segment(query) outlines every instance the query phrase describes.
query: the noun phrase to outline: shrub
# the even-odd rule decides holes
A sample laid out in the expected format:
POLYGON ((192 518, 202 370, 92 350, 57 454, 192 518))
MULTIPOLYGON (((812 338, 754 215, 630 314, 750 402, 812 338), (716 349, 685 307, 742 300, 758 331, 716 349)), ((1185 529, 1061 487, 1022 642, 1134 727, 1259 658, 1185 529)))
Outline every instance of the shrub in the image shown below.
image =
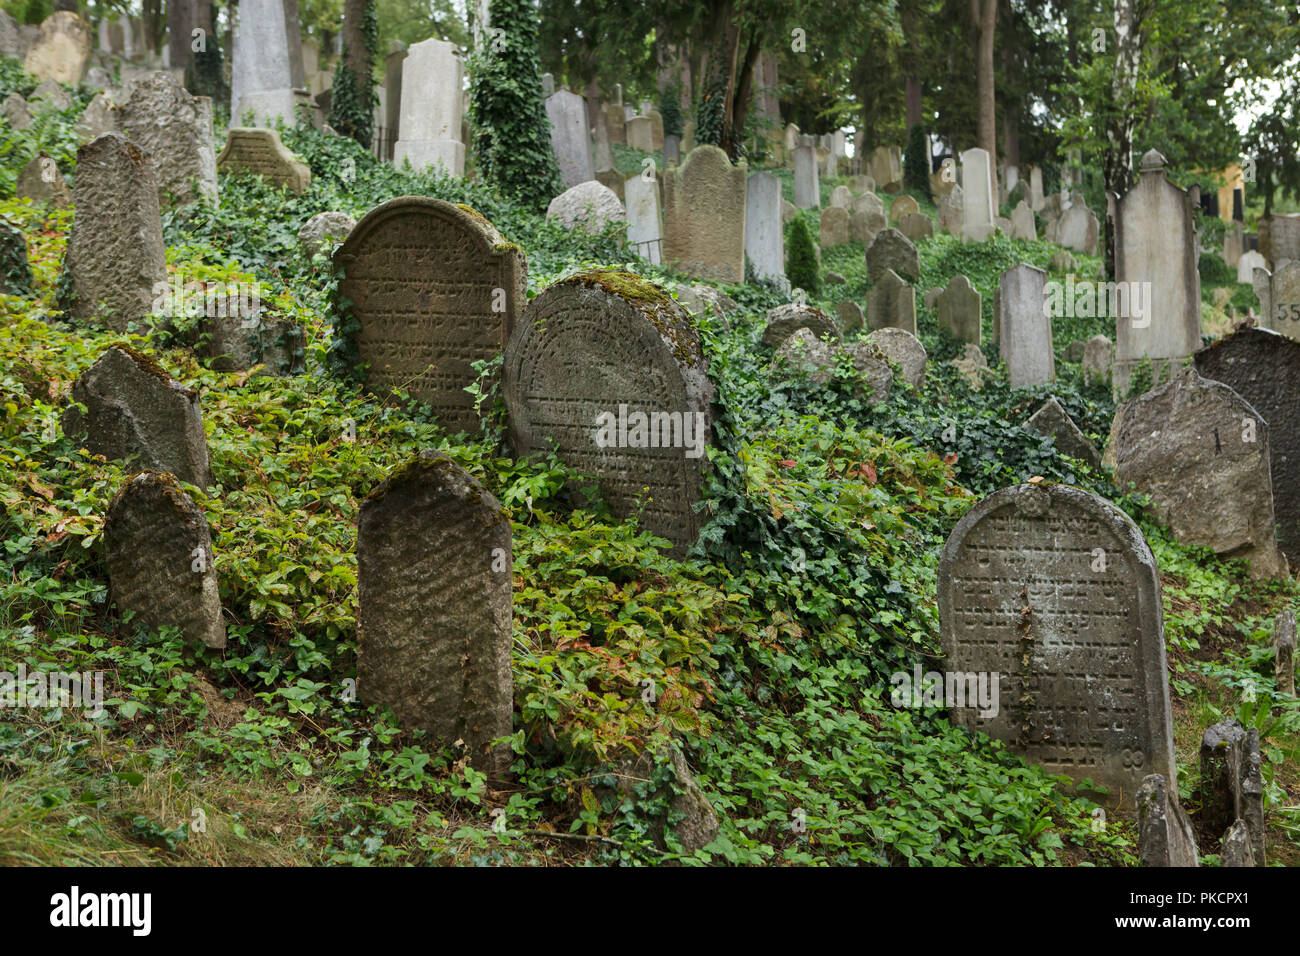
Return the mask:
POLYGON ((795 218, 790 228, 787 240, 787 253, 786 274, 793 288, 803 289, 811 298, 820 294, 822 282, 816 246, 806 220, 801 214, 795 218))

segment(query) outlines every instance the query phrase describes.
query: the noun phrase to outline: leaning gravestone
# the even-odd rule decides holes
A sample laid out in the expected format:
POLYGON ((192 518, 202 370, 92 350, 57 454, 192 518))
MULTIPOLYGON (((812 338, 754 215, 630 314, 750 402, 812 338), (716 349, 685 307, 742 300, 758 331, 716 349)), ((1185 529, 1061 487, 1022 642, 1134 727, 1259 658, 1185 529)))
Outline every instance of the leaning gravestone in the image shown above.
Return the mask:
POLYGON ((1000 354, 1007 366, 1009 383, 1014 387, 1042 384, 1053 380, 1055 371, 1051 321, 1044 293, 1046 273, 1037 267, 1022 264, 1003 273, 999 283, 995 320, 1000 354))
POLYGON ((32 277, 27 254, 26 240, 23 233, 7 221, 0 218, 0 295, 27 296, 32 293, 32 277))
POLYGON ((552 146, 565 187, 570 188, 593 179, 594 175, 587 107, 583 97, 567 90, 560 90, 545 99, 545 109, 552 126, 550 135, 552 146))
POLYGON ((901 195, 891 203, 889 211, 889 219, 891 224, 897 225, 908 215, 920 213, 920 208, 916 200, 910 196, 901 195))
POLYGON ((345 353, 355 347, 355 361, 363 367, 367 386, 380 393, 402 388, 419 402, 431 404, 437 420, 449 432, 464 430, 476 433, 480 422, 466 388, 479 379, 472 363, 490 360, 502 351, 524 301, 527 262, 518 247, 505 241, 491 224, 475 210, 435 199, 410 195, 382 203, 365 215, 334 255, 335 267, 343 271, 338 293, 358 326, 339 347, 345 353))
POLYGON ((1300 344, 1276 332, 1258 329, 1242 329, 1198 352, 1195 357, 1196 369, 1201 375, 1227 385, 1250 405, 1268 425, 1274 514, 1278 527, 1278 541, 1282 551, 1293 564, 1300 564, 1300 344))
POLYGON ((975 290, 966 276, 958 274, 952 277, 948 285, 938 297, 937 302, 938 321, 941 328, 947 330, 948 334, 958 341, 980 345, 982 333, 982 296, 975 290))
POLYGON ((838 206, 829 206, 820 212, 819 233, 819 244, 822 249, 837 245, 841 245, 849 241, 849 235, 850 213, 845 209, 838 206))
POLYGON ((148 153, 156 168, 162 208, 191 203, 202 197, 214 202, 217 198, 216 160, 211 98, 191 96, 169 73, 158 71, 135 85, 127 102, 118 111, 118 129, 148 153))
POLYGON ((892 270, 900 276, 914 282, 919 278, 919 256, 915 245, 898 231, 892 228, 885 228, 878 233, 866 251, 865 258, 868 276, 873 283, 881 280, 887 271, 892 270))
POLYGON ((276 130, 240 127, 230 129, 226 145, 217 159, 217 168, 226 173, 241 172, 261 177, 274 184, 300 194, 306 191, 311 181, 310 168, 283 145, 276 130))
POLYGON ((111 595, 120 612, 135 612, 133 623, 152 631, 168 626, 177 627, 189 643, 222 650, 227 644, 209 528, 204 514, 169 474, 147 469, 131 476, 109 505, 104 524, 105 555, 111 595))
POLYGON ((1192 547, 1207 547, 1220 555, 1248 560, 1252 577, 1273 577, 1287 570, 1275 542, 1273 492, 1270 477, 1269 426, 1251 405, 1224 383, 1201 378, 1194 368, 1184 368, 1165 384, 1124 403, 1116 447, 1116 476, 1122 488, 1130 482, 1151 498, 1153 512, 1168 526, 1179 541, 1192 547))
POLYGON ((1107 786, 1110 806, 1128 805, 1147 773, 1176 779, 1159 580, 1154 557, 1135 523, 1110 502, 1076 487, 1049 483, 1027 483, 1001 490, 979 502, 958 522, 941 552, 938 574, 938 600, 946 673, 999 675, 995 707, 951 706, 954 723, 985 732, 1049 771, 1107 786))
POLYGON ((820 208, 820 199, 817 160, 815 150, 811 145, 798 145, 794 151, 794 205, 800 209, 820 208))
POLYGON ((70 278, 68 310, 74 319, 101 324, 120 332, 150 313, 155 297, 155 286, 166 281, 166 267, 155 170, 150 157, 119 133, 106 133, 79 149, 74 197, 76 212, 70 232, 64 268, 70 278))
POLYGON ((15 131, 22 131, 31 126, 33 119, 27 101, 19 94, 15 92, 8 95, 0 106, 0 114, 15 131))
POLYGON ((735 283, 744 282, 744 248, 747 169, 743 159, 739 166, 733 166, 724 151, 715 146, 705 145, 692 150, 683 166, 670 168, 665 175, 664 241, 663 259, 689 275, 735 283))
POLYGON ((1126 396, 1132 369, 1144 359, 1150 359, 1157 382, 1200 347, 1200 282, 1198 270, 1198 245, 1194 216, 1195 205, 1190 194, 1167 181, 1164 156, 1152 149, 1143 156, 1139 182, 1121 198, 1109 197, 1114 222, 1115 282, 1141 285, 1146 303, 1155 305, 1142 316, 1117 317, 1117 350, 1113 373, 1113 387, 1117 396, 1126 396))
MULTIPOLYGON (((116 111, 112 100, 106 92, 100 92, 93 97, 81 114, 76 127, 79 143, 89 142, 105 132, 119 131, 116 111)), ((215 153, 214 155, 214 177, 215 175, 215 153)))
POLYGON ((75 87, 80 83, 93 51, 93 38, 89 25, 73 11, 59 10, 45 19, 41 24, 35 41, 27 51, 24 70, 39 80, 49 79, 75 87))
POLYGON ((773 349, 779 348, 797 329, 804 328, 810 330, 817 339, 829 338, 837 343, 840 339, 840 333, 834 321, 818 308, 798 303, 791 303, 772 308, 765 314, 766 326, 761 340, 763 345, 773 349))
POLYGON ((1064 455, 1085 461, 1095 468, 1099 468, 1101 463, 1098 451, 1077 426, 1054 396, 1053 396, 1026 421, 1026 427, 1037 434, 1054 439, 1057 449, 1064 455))
POLYGON ((745 227, 745 252, 758 277, 781 280, 785 277, 783 236, 781 210, 781 182, 773 173, 761 172, 750 175, 747 181, 745 227))
POLYGON ((628 222, 627 240, 629 245, 636 254, 652 264, 661 264, 662 258, 663 226, 661 213, 659 184, 657 179, 638 174, 628 179, 624 184, 628 222))
POLYGON ((888 328, 901 329, 911 334, 916 335, 916 319, 915 288, 906 282, 892 269, 888 269, 867 295, 867 317, 869 329, 875 330, 888 328))
POLYGON ((73 104, 73 100, 59 83, 51 79, 45 79, 33 91, 29 98, 29 103, 33 111, 38 114, 48 111, 60 111, 69 109, 73 104))
POLYGON ((212 482, 198 393, 171 377, 156 361, 123 345, 111 347, 72 384, 71 403, 62 416, 62 428, 67 437, 82 439, 89 452, 138 467, 169 472, 181 480, 205 489, 212 482))
POLYGON ((691 548, 703 520, 694 507, 701 498, 711 427, 712 388, 697 330, 685 311, 665 291, 629 273, 599 271, 577 274, 548 287, 531 301, 511 337, 505 359, 505 399, 509 415, 511 444, 517 455, 549 451, 554 442, 561 460, 581 474, 595 476, 602 497, 619 517, 640 512, 644 528, 669 540, 679 556, 691 548))
POLYGON ((512 592, 511 527, 508 513, 479 482, 443 453, 427 451, 394 472, 367 496, 360 508, 357 542, 358 627, 357 690, 363 703, 391 707, 402 728, 427 731, 433 747, 465 747, 474 766, 498 779, 507 775, 511 758, 509 743, 498 743, 512 731, 513 687, 511 664, 512 592))
POLYGON ((56 209, 66 209, 73 206, 72 194, 63 175, 53 158, 43 151, 35 156, 23 169, 18 177, 16 185, 16 197, 27 198, 37 203, 47 204, 56 209))

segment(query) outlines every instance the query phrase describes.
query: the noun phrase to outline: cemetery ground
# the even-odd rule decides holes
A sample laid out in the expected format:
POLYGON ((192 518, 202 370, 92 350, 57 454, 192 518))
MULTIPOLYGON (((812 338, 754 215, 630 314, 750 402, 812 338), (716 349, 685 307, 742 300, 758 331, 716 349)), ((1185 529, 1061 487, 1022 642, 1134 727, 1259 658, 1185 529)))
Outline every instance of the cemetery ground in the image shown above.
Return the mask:
MULTIPOLYGON (((1260 731, 1270 864, 1300 865, 1300 708, 1274 691, 1270 641, 1275 614, 1298 600, 1295 580, 1251 580, 1242 564, 1176 543, 1143 503, 1022 424, 1052 394, 1099 448, 1116 410, 1108 386, 1085 383, 1066 346, 1113 330, 1113 318, 1054 318, 1057 382, 1011 389, 991 344, 982 389, 947 362, 961 354, 917 296, 917 329, 930 357, 922 389, 896 383, 886 404, 863 398, 847 363, 824 386, 772 363, 762 339, 765 312, 788 299, 765 282, 720 286, 739 308, 698 318, 719 406, 698 549, 679 561, 664 543, 567 488, 582 481, 551 455, 518 461, 504 455, 501 395, 479 389, 491 425, 481 434, 447 435, 418 404, 376 398, 331 372, 333 265, 300 253, 297 231, 312 214, 335 209, 356 217, 399 195, 434 196, 474 208, 527 254, 529 298, 574 271, 618 270, 603 280, 648 295, 642 280, 673 289, 693 281, 632 256, 612 228, 594 237, 517 208, 472 182, 406 173, 376 162, 353 142, 300 127, 281 134, 312 169, 311 188, 296 196, 255 179, 220 177, 221 203, 163 213, 169 274, 206 282, 257 283, 276 314, 303 323, 305 374, 277 377, 209 369, 192 322, 122 335, 74 325, 57 315, 60 269, 72 212, 0 199, 0 213, 25 233, 37 296, 0 298, 0 662, 106 675, 105 714, 26 709, 0 720, 0 864, 275 864, 608 863, 1137 865, 1133 823, 1066 794, 1057 779, 986 739, 950 725, 944 709, 891 706, 890 674, 939 666, 936 564, 956 521, 982 496, 1029 478, 1078 485, 1114 501, 1141 526, 1160 567, 1181 802, 1196 816, 1197 753, 1205 727, 1229 716, 1260 731), (455 751, 437 750, 347 693, 356 672, 356 532, 360 503, 392 471, 426 448, 440 449, 471 473, 508 509, 513 527, 513 779, 492 783, 455 751), (223 652, 188 646, 172 628, 150 633, 112 611, 104 566, 103 517, 130 470, 84 451, 59 425, 72 382, 113 343, 144 351, 201 396, 214 485, 185 488, 208 518, 228 636, 223 652), (634 759, 672 747, 684 753, 720 824, 707 846, 685 852, 673 832, 680 815, 667 759, 639 765, 640 785, 617 787, 634 759)), ((996 237, 977 244, 942 235, 920 241, 920 291, 964 273, 983 297, 984 342, 989 342, 998 275, 1022 261, 1049 269, 1056 245, 996 237)), ((0 195, 39 148, 73 170, 73 124, 83 101, 1 144, 19 157, 0 166, 0 195)), ((840 275, 812 300, 831 316, 838 301, 864 302, 870 287, 860 242, 823 249, 823 271, 840 275)), ((1204 334, 1229 332, 1229 318, 1209 304, 1221 285, 1240 309, 1255 301, 1214 252, 1202 256, 1204 334)), ((630 176, 648 154, 614 146, 618 167, 630 176)), ((1092 275, 1099 261, 1076 253, 1078 275, 1092 275)), ((777 169, 786 200, 794 194, 790 173, 777 169)), ((817 235, 817 209, 799 212, 817 235)), ((821 182, 823 206, 839 178, 821 182)))

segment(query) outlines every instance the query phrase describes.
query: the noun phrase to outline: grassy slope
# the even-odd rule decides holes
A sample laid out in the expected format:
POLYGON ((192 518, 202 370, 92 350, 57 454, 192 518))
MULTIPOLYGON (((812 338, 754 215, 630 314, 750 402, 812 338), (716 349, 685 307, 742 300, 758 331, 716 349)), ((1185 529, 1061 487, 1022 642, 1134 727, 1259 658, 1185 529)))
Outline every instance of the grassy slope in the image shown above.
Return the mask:
MULTIPOLYGON (((675 738, 725 822, 718 842, 695 858, 721 862, 1132 863, 1131 829, 1120 821, 1094 833, 1091 804, 1063 799, 1042 771, 946 725, 942 714, 889 708, 887 675, 938 652, 933 568, 946 533, 975 496, 1035 473, 1117 494, 1018 424, 1052 390, 1094 439, 1104 438, 1113 408, 1104 390, 1086 390, 1059 353, 1070 340, 1105 330, 1105 319, 1057 325, 1059 383, 1054 389, 1011 390, 996 376, 976 394, 942 362, 956 352, 918 302, 921 335, 933 359, 925 390, 867 408, 844 380, 818 390, 769 371, 758 337, 772 290, 730 287, 743 309, 727 330, 703 323, 715 380, 725 403, 701 549, 689 562, 672 561, 631 524, 575 507, 561 493, 565 472, 556 462, 510 462, 490 436, 445 436, 420 408, 381 405, 327 374, 329 267, 296 254, 294 232, 311 213, 333 207, 358 215, 383 198, 415 192, 473 204, 529 254, 529 294, 575 268, 625 259, 609 237, 574 237, 469 184, 406 176, 376 165, 345 143, 303 133, 290 140, 313 163, 313 190, 293 199, 255 183, 222 182, 223 209, 166 220, 170 269, 188 279, 252 279, 308 328, 308 375, 281 380, 211 372, 186 349, 137 338, 201 393, 217 489, 193 493, 209 517, 232 646, 223 654, 190 651, 169 634, 142 634, 110 613, 101 559, 101 514, 126 473, 65 441, 56 422, 72 380, 117 336, 48 323, 68 220, 9 199, 0 209, 27 233, 40 298, 0 300, 0 394, 6 413, 0 440, 0 665, 106 671, 110 699, 105 716, 29 711, 0 714, 0 863, 355 863, 657 861, 668 855, 651 838, 665 799, 650 786, 623 802, 608 789, 610 767, 633 752, 675 738), (395 465, 423 447, 442 447, 482 478, 514 514, 516 784, 494 791, 453 752, 436 752, 345 695, 355 662, 355 523, 358 500, 395 465), (506 834, 491 831, 494 809, 505 809, 506 834), (345 422, 357 422, 358 441, 343 441, 345 422)), ((1270 616, 1295 593, 1250 584, 1238 568, 1177 546, 1128 499, 1162 565, 1183 795, 1192 798, 1199 731, 1220 714, 1240 712, 1245 681, 1268 702, 1270 616)), ((984 295, 987 320, 998 271, 1023 259, 1044 265, 1055 248, 998 239, 975 247, 942 237, 922 245, 922 290, 964 270, 984 295)), ((1296 710, 1273 708, 1266 767, 1274 859, 1296 863, 1296 710)), ((866 296, 861 246, 825 250, 825 266, 847 277, 822 305, 866 296)), ((623 264, 671 284, 675 278, 636 262, 623 264)), ((618 151, 630 173, 642 157, 618 151)))

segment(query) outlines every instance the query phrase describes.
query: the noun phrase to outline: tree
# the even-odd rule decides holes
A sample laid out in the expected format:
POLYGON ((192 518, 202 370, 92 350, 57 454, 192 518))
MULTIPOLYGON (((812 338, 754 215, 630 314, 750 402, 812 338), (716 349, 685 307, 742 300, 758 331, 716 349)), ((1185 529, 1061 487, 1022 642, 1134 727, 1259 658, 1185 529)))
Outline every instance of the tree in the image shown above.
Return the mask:
POLYGON ((364 147, 370 148, 373 131, 373 113, 377 98, 374 89, 374 62, 378 37, 377 19, 373 0, 345 0, 342 30, 343 50, 338 62, 330 98, 330 125, 341 134, 351 137, 364 147))
POLYGON ((801 289, 811 297, 820 296, 822 281, 817 248, 804 216, 801 214, 796 216, 791 224, 787 239, 787 251, 786 274, 792 288, 801 289))
MULTIPOLYGON (((994 35, 997 17, 998 0, 970 0, 970 12, 976 51, 976 107, 977 145, 988 152, 991 172, 997 170, 996 112, 994 58, 994 35)), ((997 201, 996 175, 993 179, 995 206, 997 201)))

